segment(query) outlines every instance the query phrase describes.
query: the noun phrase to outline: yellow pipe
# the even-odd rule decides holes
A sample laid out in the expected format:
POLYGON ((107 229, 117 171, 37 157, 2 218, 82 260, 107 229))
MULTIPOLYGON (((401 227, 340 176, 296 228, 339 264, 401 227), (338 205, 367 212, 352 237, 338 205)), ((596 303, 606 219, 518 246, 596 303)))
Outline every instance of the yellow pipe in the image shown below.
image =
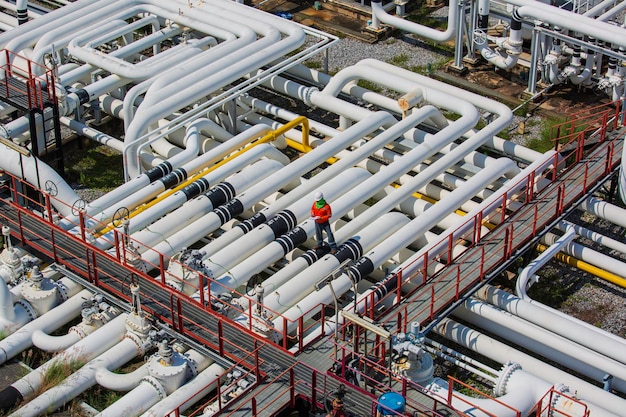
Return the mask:
MULTIPOLYGON (((610 272, 604 270, 574 257, 559 252, 554 257, 554 258, 584 271, 592 274, 599 278, 603 279, 621 287, 626 288, 626 279, 620 277, 610 272)), ((541 253, 548 248, 544 245, 538 243, 537 248, 541 253)))
MULTIPOLYGON (((303 116, 298 117, 277 129, 267 133, 261 138, 252 142, 245 147, 237 151, 215 164, 193 175, 186 180, 175 187, 162 193, 152 200, 137 207, 129 214, 129 218, 133 217, 156 204, 195 181, 198 177, 203 176, 210 172, 227 163, 256 146, 265 143, 276 140, 282 134, 296 126, 302 125, 302 144, 289 140, 287 141, 298 145, 300 151, 308 152, 312 150, 309 144, 309 122, 307 118, 303 116)), ((115 227, 110 223, 95 235, 98 237, 107 233, 115 227)))

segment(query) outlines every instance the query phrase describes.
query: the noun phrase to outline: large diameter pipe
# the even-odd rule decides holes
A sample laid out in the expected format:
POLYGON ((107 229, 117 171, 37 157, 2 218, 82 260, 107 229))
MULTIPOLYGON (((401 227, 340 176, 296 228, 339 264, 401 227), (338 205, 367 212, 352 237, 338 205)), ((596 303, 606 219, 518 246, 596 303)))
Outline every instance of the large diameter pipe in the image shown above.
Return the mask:
POLYGON ((554 367, 539 359, 521 352, 476 330, 456 322, 446 317, 433 328, 435 332, 465 347, 501 363, 507 363, 511 361, 521 364, 524 370, 547 381, 554 381, 568 385, 572 391, 577 392, 579 398, 594 400, 593 406, 589 401, 585 401, 593 410, 592 415, 598 415, 614 417, 621 416, 626 408, 626 400, 570 374, 554 367))
POLYGON ((80 314, 84 300, 92 297, 94 295, 87 289, 81 291, 53 309, 25 325, 11 335, 0 341, 0 364, 4 363, 32 345, 32 333, 38 329, 48 333, 67 323, 80 314))
POLYGON ((214 230, 252 206, 278 189, 287 184, 294 178, 299 177, 329 158, 358 139, 369 134, 377 129, 382 125, 388 124, 393 117, 385 112, 377 112, 372 114, 370 118, 357 123, 339 134, 331 141, 326 142, 269 177, 263 182, 252 187, 234 199, 227 205, 221 206, 201 219, 202 225, 196 222, 188 226, 161 243, 155 246, 153 251, 148 251, 141 256, 148 262, 154 264, 158 261, 160 253, 170 256, 214 230))
POLYGON ((501 158, 468 180, 464 188, 454 190, 445 199, 440 201, 422 215, 413 220, 399 231, 385 240, 356 261, 349 269, 349 274, 343 273, 323 288, 313 293, 304 299, 296 306, 289 309, 280 317, 274 320, 274 326, 279 333, 284 331, 289 332, 293 331, 297 323, 297 319, 305 312, 311 312, 313 308, 321 303, 330 304, 333 300, 333 294, 340 296, 352 287, 352 283, 360 281, 393 256, 396 252, 410 244, 418 236, 437 224, 440 219, 446 216, 464 201, 472 197, 480 190, 507 171, 517 167, 510 159, 501 158), (287 329, 283 328, 286 323, 287 329))
POLYGON ((609 372, 613 377, 612 385, 617 391, 626 392, 626 366, 619 362, 598 354, 585 347, 573 344, 571 340, 552 333, 538 326, 510 314, 492 306, 473 299, 465 302, 462 308, 455 310, 454 314, 467 322, 483 328, 549 359, 562 364, 568 368, 599 381, 609 372))
POLYGON ((10 417, 37 417, 43 413, 54 410, 76 397, 96 383, 95 375, 99 368, 103 368, 111 370, 118 368, 143 352, 137 344, 136 339, 126 336, 123 340, 115 345, 110 349, 90 361, 77 371, 68 377, 58 385, 49 389, 10 415, 10 417))
POLYGON ((19 402, 30 399, 34 393, 38 391, 44 376, 52 367, 67 364, 73 361, 87 362, 98 356, 121 341, 126 329, 125 322, 127 315, 122 314, 117 317, 96 331, 62 352, 47 362, 20 379, 14 382, 0 393, 0 410, 7 411, 11 409, 19 402))
POLYGON ((194 378, 161 401, 154 405, 143 414, 142 417, 157 417, 171 415, 177 408, 179 412, 184 412, 190 407, 206 395, 217 387, 218 378, 223 375, 226 370, 218 364, 214 363, 206 369, 201 372, 194 378))
POLYGON ((507 292, 486 284, 476 292, 475 296, 480 299, 543 328, 551 331, 561 336, 604 355, 616 361, 626 364, 622 354, 626 349, 626 341, 620 338, 616 338, 601 329, 583 322, 571 316, 563 316, 552 313, 551 309, 544 308, 507 292))

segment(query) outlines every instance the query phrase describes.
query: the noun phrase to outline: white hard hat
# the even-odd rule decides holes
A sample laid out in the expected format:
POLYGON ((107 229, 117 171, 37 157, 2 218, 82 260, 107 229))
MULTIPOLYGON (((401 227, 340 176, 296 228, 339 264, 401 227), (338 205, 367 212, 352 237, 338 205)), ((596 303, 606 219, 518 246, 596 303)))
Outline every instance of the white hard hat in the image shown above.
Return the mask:
POLYGON ((318 201, 323 199, 324 197, 322 192, 317 192, 315 195, 315 201, 318 201))

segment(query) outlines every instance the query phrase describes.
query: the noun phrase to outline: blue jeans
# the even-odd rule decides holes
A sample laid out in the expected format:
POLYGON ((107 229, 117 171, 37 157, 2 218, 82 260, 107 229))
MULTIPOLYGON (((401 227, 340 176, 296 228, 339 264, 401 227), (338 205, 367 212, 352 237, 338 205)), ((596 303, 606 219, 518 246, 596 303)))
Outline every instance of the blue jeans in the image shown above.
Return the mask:
POLYGON ((317 246, 321 247, 323 243, 323 237, 322 230, 326 233, 328 240, 329 246, 330 244, 331 249, 337 249, 337 247, 329 222, 319 223, 315 222, 315 229, 317 242, 317 246))

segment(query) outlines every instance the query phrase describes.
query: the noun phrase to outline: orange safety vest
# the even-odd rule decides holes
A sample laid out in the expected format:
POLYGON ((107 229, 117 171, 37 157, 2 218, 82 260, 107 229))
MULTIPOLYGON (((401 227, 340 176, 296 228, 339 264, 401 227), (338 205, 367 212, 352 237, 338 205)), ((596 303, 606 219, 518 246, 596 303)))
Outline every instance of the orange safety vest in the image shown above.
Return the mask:
POLYGON ((316 217, 317 215, 316 223, 323 223, 328 222, 332 215, 332 213, 330 205, 326 203, 325 205, 320 208, 316 208, 316 203, 314 202, 311 209, 311 216, 316 217))

